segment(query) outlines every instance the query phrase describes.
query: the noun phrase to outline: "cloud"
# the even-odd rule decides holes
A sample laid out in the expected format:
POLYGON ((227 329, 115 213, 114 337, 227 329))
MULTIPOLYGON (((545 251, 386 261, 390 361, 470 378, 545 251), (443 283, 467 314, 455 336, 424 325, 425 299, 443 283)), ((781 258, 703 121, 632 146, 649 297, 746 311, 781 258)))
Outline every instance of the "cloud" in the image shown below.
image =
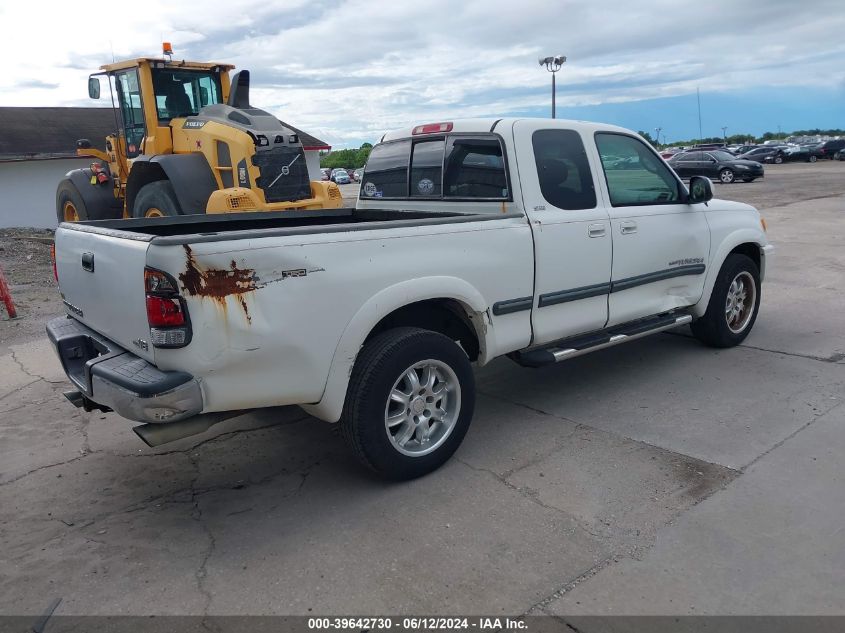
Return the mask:
POLYGON ((227 61, 252 71, 253 102, 337 146, 375 139, 388 129, 437 118, 507 114, 549 107, 550 78, 537 63, 538 55, 565 54, 569 60, 557 76, 559 108, 670 97, 696 92, 747 91, 779 85, 786 90, 843 86, 845 7, 840 0, 819 0, 802 4, 787 0, 748 3, 714 0, 705 9, 690 0, 593 1, 549 0, 432 0, 423 4, 377 0, 289 0, 282 5, 257 0, 188 2, 148 0, 142 13, 133 2, 113 2, 105 12, 81 12, 61 1, 48 9, 53 19, 43 21, 27 3, 5 3, 0 9, 1 21, 38 27, 13 30, 0 44, 0 52, 19 61, 0 80, 0 105, 71 105, 85 97, 85 75, 111 59, 158 54, 161 39, 172 41, 177 58, 227 61), (30 82, 55 85, 51 91, 30 82), (84 31, 86 37, 66 37, 84 31))
POLYGON ((47 82, 35 79, 28 80, 23 80, 17 83, 16 86, 19 89, 55 89, 59 87, 58 83, 47 82))

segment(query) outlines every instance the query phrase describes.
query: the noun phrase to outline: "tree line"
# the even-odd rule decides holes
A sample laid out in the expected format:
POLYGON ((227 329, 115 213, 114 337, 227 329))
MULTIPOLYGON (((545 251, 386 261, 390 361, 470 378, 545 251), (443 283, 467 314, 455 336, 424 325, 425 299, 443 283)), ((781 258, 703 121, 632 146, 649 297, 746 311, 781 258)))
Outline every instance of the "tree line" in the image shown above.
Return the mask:
POLYGON ((320 154, 320 168, 340 168, 355 169, 364 167, 366 163, 373 146, 369 143, 363 143, 359 149, 344 149, 320 154))

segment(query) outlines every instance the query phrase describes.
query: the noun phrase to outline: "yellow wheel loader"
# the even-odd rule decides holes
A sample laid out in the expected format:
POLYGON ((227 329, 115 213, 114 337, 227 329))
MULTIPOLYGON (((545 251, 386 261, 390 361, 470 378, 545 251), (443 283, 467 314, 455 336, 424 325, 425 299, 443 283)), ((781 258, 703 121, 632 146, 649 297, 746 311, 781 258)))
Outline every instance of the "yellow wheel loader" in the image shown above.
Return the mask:
POLYGON ((229 78, 232 65, 171 60, 172 50, 166 42, 163 51, 169 58, 142 58, 105 65, 88 79, 89 97, 100 99, 100 76, 105 76, 111 96, 116 131, 106 138, 106 151, 95 149, 87 139, 77 141, 77 155, 97 158, 89 168, 73 170, 59 183, 56 199, 58 222, 69 221, 170 216, 185 214, 339 208, 343 202, 337 184, 310 180, 303 147, 297 134, 271 114, 249 104, 249 71, 243 70, 229 78))

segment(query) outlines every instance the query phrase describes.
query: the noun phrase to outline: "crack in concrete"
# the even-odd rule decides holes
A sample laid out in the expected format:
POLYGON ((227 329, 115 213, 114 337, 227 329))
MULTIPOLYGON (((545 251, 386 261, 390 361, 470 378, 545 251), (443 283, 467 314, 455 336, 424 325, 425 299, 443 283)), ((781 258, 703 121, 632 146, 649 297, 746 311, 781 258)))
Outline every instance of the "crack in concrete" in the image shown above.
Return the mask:
POLYGON ((545 609, 553 602, 572 590, 578 585, 592 577, 604 569, 612 564, 620 561, 624 556, 613 554, 601 560, 594 565, 563 585, 541 600, 530 606, 522 615, 527 615, 533 610, 537 609, 549 615, 553 615, 545 609))
POLYGON ((213 599, 212 595, 205 585, 205 581, 207 577, 207 570, 208 562, 213 554, 216 547, 216 539, 212 531, 203 518, 203 512, 199 501, 201 496, 197 490, 196 485, 201 475, 199 463, 196 455, 192 455, 188 457, 195 471, 195 476, 192 480, 190 485, 191 497, 193 508, 192 516, 193 520, 198 522, 208 538, 208 546, 195 573, 195 577, 198 591, 205 599, 205 604, 203 608, 203 617, 207 616, 209 610, 213 599))
MULTIPOLYGON (((811 360, 832 364, 840 364, 845 358, 845 353, 834 353, 827 357, 785 351, 755 346, 745 343, 741 343, 736 347, 770 353, 811 360)), ((696 338, 690 334, 686 334, 682 332, 670 332, 663 333, 671 336, 675 336, 694 340, 696 338)))
MULTIPOLYGON (((37 378, 32 381, 21 386, 16 388, 0 397, 0 401, 1 401, 23 390, 24 389, 41 381, 41 378, 37 378)), ((31 403, 27 403, 28 406, 31 403)))
POLYGON ((9 480, 0 483, 0 487, 10 485, 19 481, 31 475, 40 471, 68 464, 78 461, 93 453, 85 453, 63 461, 45 465, 36 468, 21 474, 9 480))
POLYGON ((41 380, 51 385, 55 385, 62 384, 66 382, 65 380, 56 381, 52 381, 40 375, 31 373, 18 358, 16 352, 10 348, 10 355, 12 359, 18 366, 24 374, 33 378, 37 380, 34 382, 41 380))
POLYGON ((744 473, 748 469, 770 453, 784 444, 789 440, 793 438, 816 422, 820 418, 830 413, 839 407, 845 404, 845 402, 840 402, 826 410, 820 412, 813 416, 810 420, 759 455, 750 462, 741 468, 740 472, 744 473))

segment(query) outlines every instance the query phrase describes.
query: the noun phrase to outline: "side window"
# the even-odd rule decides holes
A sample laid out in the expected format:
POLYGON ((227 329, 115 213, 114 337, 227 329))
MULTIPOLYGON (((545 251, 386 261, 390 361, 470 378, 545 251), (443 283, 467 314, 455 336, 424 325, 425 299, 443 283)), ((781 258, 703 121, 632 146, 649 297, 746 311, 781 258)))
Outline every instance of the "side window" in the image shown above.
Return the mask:
POLYGON ((679 184, 667 166, 640 140, 626 135, 613 133, 596 133, 595 138, 603 167, 612 206, 617 206, 678 203, 679 199, 679 184))
POLYGON ((509 194, 501 145, 497 139, 489 139, 450 137, 446 151, 444 185, 444 196, 448 197, 498 199, 507 199, 509 194))
POLYGON ((532 142, 541 190, 546 201, 557 208, 568 210, 590 209, 596 207, 596 195, 591 171, 580 135, 573 130, 551 129, 534 131, 532 142))
POLYGON ((121 115, 123 121, 126 147, 126 154, 128 158, 133 158, 139 155, 141 151, 141 144, 145 136, 145 127, 137 69, 132 69, 116 75, 115 83, 120 105, 121 115))
POLYGON ((366 167, 361 190, 362 195, 370 198, 393 197, 408 197, 408 168, 410 156, 410 140, 382 144, 374 147, 369 156, 366 167))
POLYGON ((415 197, 440 197, 442 190, 442 168, 445 143, 444 139, 436 139, 416 142, 413 146, 410 175, 410 196, 415 197))

